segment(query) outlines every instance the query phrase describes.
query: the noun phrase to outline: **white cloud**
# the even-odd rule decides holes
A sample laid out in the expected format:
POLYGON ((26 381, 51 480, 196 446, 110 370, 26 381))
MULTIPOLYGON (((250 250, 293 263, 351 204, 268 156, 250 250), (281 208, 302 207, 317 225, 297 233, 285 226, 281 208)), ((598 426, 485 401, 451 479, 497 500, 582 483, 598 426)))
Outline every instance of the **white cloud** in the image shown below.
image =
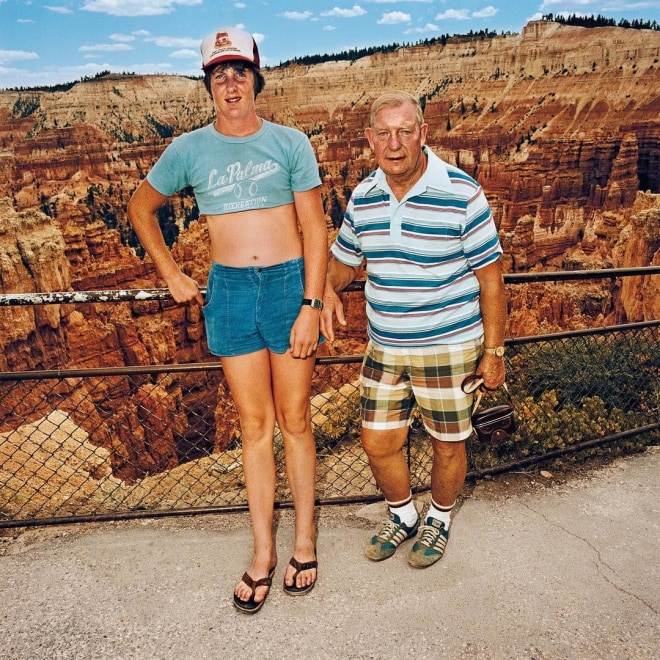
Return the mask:
POLYGON ((176 5, 191 6, 202 4, 202 0, 85 0, 81 10, 107 14, 113 16, 154 16, 172 13, 175 9, 176 5))
POLYGON ((65 14, 72 14, 75 13, 71 10, 67 8, 59 6, 45 6, 45 9, 54 13, 65 14))
POLYGON ((335 26, 329 25, 325 25, 327 26, 323 26, 322 30, 325 31, 330 31, 328 32, 335 31, 337 28, 335 26))
POLYGON ((492 6, 487 6, 481 10, 475 11, 471 14, 475 18, 489 18, 494 16, 498 13, 498 9, 492 6))
POLYGON ((305 20, 313 16, 313 12, 309 11, 302 12, 292 11, 287 11, 280 15, 282 15, 285 18, 292 20, 305 20))
POLYGON ((329 17, 352 18, 365 15, 367 14, 366 10, 365 10, 358 5, 354 5, 352 9, 342 9, 338 7, 335 7, 331 10, 321 13, 321 16, 329 17))
POLYGON ((169 55, 170 57, 176 59, 197 59, 200 57, 200 53, 198 49, 197 50, 185 49, 175 51, 169 55))
POLYGON ((73 81, 81 78, 85 76, 92 76, 100 71, 109 69, 109 67, 94 63, 73 67, 61 67, 57 66, 47 67, 38 71, 31 71, 24 69, 13 69, 0 67, 0 88, 43 86, 61 84, 63 80, 73 81))
POLYGON ((611 2, 602 2, 602 0, 543 0, 539 7, 539 12, 545 13, 545 10, 553 10, 553 7, 557 7, 561 14, 568 15, 572 14, 581 15, 586 15, 576 10, 579 7, 589 14, 597 13, 606 15, 609 12, 615 11, 619 12, 628 11, 643 10, 649 8, 658 9, 659 3, 655 0, 648 0, 633 2, 629 0, 615 0, 611 2))
POLYGON ((144 40, 155 44, 157 47, 169 48, 199 48, 201 41, 200 39, 187 38, 183 37, 173 37, 162 36, 158 37, 150 37, 144 40))
POLYGON ((456 9, 450 9, 439 14, 434 18, 437 20, 469 20, 470 17, 468 9, 454 10, 456 9))
POLYGON ((136 39, 136 35, 129 35, 117 33, 109 35, 109 38, 114 41, 123 42, 131 42, 136 39))
POLYGON ((115 44, 106 44, 84 45, 79 47, 78 50, 81 52, 124 52, 133 50, 133 47, 128 45, 124 43, 117 43, 115 44))
MULTIPOLYGON (((572 2, 568 2, 565 0, 544 0, 539 8, 541 10, 557 5, 564 7, 568 5, 588 6, 594 3, 594 0, 572 0, 572 2)), ((570 9, 570 6, 569 7, 566 9, 570 9)))
POLYGON ((405 34, 417 34, 421 33, 424 34, 438 32, 440 31, 440 27, 432 23, 428 23, 424 26, 411 28, 404 31, 405 34))
POLYGON ((37 53, 33 52, 24 51, 6 50, 0 50, 0 63, 14 62, 19 61, 32 60, 39 59, 37 53))
POLYGON ((406 23, 411 21, 411 15, 403 12, 398 11, 394 11, 383 14, 382 18, 376 22, 380 25, 394 25, 402 23, 406 23))
POLYGON ((240 9, 244 9, 248 6, 245 3, 241 2, 235 2, 234 5, 235 8, 240 9))

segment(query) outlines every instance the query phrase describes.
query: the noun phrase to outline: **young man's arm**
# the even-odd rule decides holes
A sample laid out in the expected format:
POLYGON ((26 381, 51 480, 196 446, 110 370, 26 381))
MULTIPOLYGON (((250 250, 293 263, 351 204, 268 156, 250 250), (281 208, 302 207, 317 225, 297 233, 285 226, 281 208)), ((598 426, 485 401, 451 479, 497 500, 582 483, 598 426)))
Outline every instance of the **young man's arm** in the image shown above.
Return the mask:
POLYGON ((159 274, 165 281, 175 301, 179 303, 184 303, 195 301, 203 306, 204 300, 195 281, 183 273, 174 260, 170 251, 166 244, 155 213, 169 198, 159 192, 144 179, 132 196, 128 206, 128 217, 142 245, 151 258, 159 274))
MULTIPOLYGON (((327 228, 323 211, 320 189, 316 187, 308 191, 294 193, 296 213, 302 234, 304 263, 304 299, 321 299, 323 295, 328 252, 327 228)), ((292 328, 290 342, 292 357, 308 358, 317 349, 320 329, 320 312, 308 305, 302 306, 299 315, 292 328)))

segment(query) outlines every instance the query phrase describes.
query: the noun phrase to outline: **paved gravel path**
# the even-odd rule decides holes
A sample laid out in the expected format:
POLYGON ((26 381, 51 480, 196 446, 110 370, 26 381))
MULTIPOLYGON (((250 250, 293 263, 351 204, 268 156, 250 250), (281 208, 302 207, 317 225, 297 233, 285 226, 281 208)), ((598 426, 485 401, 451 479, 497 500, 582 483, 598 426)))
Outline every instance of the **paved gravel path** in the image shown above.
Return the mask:
POLYGON ((231 592, 249 560, 251 538, 246 514, 236 514, 84 525, 3 532, 0 548, 0 657, 5 660, 22 659, 257 659, 514 658, 627 659, 660 657, 660 497, 660 451, 654 447, 643 454, 625 458, 572 479, 558 480, 536 474, 508 475, 466 489, 444 559, 426 571, 408 567, 405 546, 392 558, 376 565, 363 558, 362 548, 376 522, 384 516, 383 505, 326 507, 319 511, 319 582, 310 595, 293 599, 282 592, 281 585, 292 542, 292 512, 280 511, 277 535, 279 562, 271 595, 257 616, 239 614, 231 605, 231 592))

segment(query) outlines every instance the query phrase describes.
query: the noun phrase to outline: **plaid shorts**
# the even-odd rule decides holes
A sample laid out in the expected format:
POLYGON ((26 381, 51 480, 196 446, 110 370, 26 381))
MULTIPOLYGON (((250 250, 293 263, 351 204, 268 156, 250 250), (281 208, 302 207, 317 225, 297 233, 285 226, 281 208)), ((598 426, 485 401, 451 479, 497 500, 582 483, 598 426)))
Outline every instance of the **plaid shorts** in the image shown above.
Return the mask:
POLYGON ((417 348, 397 348, 378 345, 369 341, 364 358, 360 377, 362 421, 363 428, 378 430, 394 429, 410 425, 414 408, 418 407, 425 427, 431 436, 441 441, 456 442, 467 440, 472 430, 470 419, 473 395, 462 392, 461 384, 466 376, 474 372, 481 352, 481 341, 477 340, 459 344, 417 348))

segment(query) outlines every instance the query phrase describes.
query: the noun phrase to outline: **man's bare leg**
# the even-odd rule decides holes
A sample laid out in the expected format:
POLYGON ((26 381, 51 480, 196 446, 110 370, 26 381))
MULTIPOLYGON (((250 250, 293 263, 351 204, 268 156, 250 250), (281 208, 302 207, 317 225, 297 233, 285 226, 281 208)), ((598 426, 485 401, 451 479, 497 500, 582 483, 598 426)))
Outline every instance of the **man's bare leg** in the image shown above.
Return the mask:
MULTIPOLYGON (((255 353, 222 359, 223 369, 231 390, 232 396, 240 418, 243 450, 243 467, 253 534, 253 557, 247 572, 255 581, 268 576, 270 570, 278 562, 273 533, 273 517, 276 477, 273 444, 275 413, 272 394, 269 354, 266 349, 255 353)), ((251 590, 241 579, 233 591, 239 599, 246 601, 253 595, 251 590)), ((254 596, 255 603, 263 600, 268 592, 267 587, 257 587, 254 596)))
POLYGON ((467 472, 466 442, 444 442, 433 439, 432 443, 434 457, 431 480, 431 489, 433 501, 438 505, 444 508, 451 507, 454 503, 464 483, 467 472))
POLYGON ((407 438, 408 426, 389 430, 376 430, 363 428, 361 434, 362 446, 368 458, 373 475, 381 491, 388 502, 398 502, 406 500, 411 494, 410 475, 406 459, 402 451, 403 446, 407 438))
MULTIPOLYGON (((271 358, 276 415, 284 443, 287 474, 291 490, 295 513, 295 535, 293 556, 300 564, 316 560, 316 527, 314 515, 316 479, 316 448, 311 426, 310 393, 315 361, 313 356, 304 359, 294 358, 287 352, 281 355, 272 354, 271 358)), ((307 587, 316 581, 317 569, 312 568, 298 572, 295 585, 299 588, 307 587)), ((294 586, 293 577, 297 570, 289 564, 285 573, 285 585, 294 586)))

